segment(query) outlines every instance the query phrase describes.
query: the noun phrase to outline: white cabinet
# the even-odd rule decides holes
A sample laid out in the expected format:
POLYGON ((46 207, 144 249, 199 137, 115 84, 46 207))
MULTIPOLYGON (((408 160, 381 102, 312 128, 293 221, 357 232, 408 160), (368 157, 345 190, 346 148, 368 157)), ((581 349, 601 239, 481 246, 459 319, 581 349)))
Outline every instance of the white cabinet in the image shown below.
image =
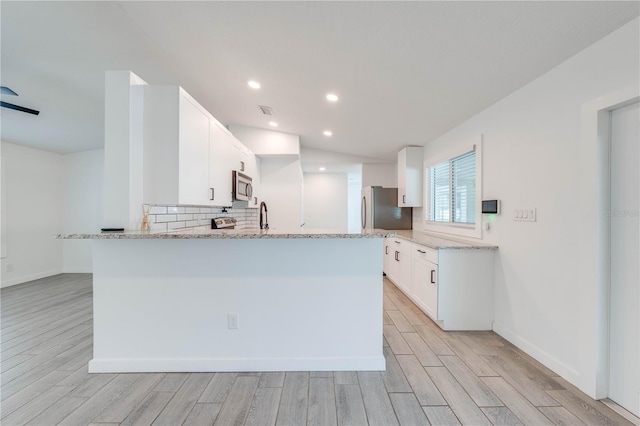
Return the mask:
POLYGON ((196 102, 184 93, 181 93, 179 99, 178 137, 180 141, 178 145, 178 192, 180 204, 209 204, 210 200, 209 158, 210 152, 209 124, 210 120, 207 112, 196 102))
POLYGON ((210 123, 211 141, 210 172, 213 191, 213 201, 214 205, 230 206, 233 200, 232 193, 232 163, 235 159, 236 149, 234 145, 234 138, 223 125, 213 118, 210 123))
POLYGON ((398 283, 400 280, 399 272, 400 272, 398 256, 398 251, 396 245, 396 239, 392 238, 385 238, 385 250, 384 254, 386 262, 383 262, 383 270, 389 279, 395 283, 398 283))
POLYGON ((392 269, 395 261, 394 257, 395 253, 391 246, 393 243, 393 239, 389 238, 385 238, 384 243, 383 266, 383 270, 386 275, 391 279, 392 269))
POLYGON ((143 195, 145 204, 171 204, 217 206, 231 206, 231 163, 234 152, 231 146, 233 137, 215 118, 184 90, 177 86, 149 86, 144 87, 144 148, 143 195))
POLYGON ((494 257, 495 250, 476 248, 434 249, 397 237, 385 239, 385 255, 384 270, 388 278, 437 324, 444 330, 493 330, 493 305, 494 257))
POLYGON ((421 207, 423 198, 423 147, 408 146, 398 152, 398 164, 397 168, 398 174, 398 207, 421 207))
POLYGON ((438 320, 438 301, 437 297, 438 293, 438 276, 437 251, 426 247, 423 247, 413 244, 412 263, 413 298, 415 303, 434 320, 438 320))
POLYGON ((385 256, 389 256, 387 263, 387 267, 384 271, 391 280, 405 293, 410 296, 412 286, 410 272, 411 274, 411 254, 409 245, 410 243, 398 238, 389 238, 385 240, 385 256))
POLYGON ((248 150, 241 142, 234 138, 233 141, 233 145, 235 149, 231 165, 232 170, 241 171, 239 172, 245 173, 247 172, 246 167, 247 160, 249 155, 248 150))

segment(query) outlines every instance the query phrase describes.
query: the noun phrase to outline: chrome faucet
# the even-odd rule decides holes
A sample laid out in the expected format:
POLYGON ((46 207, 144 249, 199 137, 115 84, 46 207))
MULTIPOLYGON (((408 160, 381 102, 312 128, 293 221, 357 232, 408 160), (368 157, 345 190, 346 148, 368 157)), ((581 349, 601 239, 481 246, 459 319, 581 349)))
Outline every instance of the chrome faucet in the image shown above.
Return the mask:
POLYGON ((259 225, 260 223, 260 229, 268 229, 269 227, 268 223, 267 206, 265 202, 261 202, 260 207, 260 220, 259 225), (263 218, 263 208, 264 210, 264 221, 263 218))

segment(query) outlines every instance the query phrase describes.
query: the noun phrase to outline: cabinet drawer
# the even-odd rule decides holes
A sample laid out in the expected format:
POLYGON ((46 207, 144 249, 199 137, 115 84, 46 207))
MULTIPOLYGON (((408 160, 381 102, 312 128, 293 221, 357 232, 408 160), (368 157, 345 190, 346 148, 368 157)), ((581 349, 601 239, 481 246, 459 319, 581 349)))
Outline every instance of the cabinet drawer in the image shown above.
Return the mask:
POLYGON ((416 258, 427 260, 437 265, 438 263, 438 250, 433 249, 428 247, 415 244, 413 244, 413 256, 416 256, 416 258))

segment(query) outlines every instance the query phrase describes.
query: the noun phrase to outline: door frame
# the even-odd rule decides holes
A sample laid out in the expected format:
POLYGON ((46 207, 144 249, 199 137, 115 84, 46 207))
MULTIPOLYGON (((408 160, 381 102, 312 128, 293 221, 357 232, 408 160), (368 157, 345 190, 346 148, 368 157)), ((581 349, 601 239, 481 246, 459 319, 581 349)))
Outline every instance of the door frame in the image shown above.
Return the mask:
MULTIPOLYGON (((587 232, 587 239, 595 237, 595 282, 596 286, 595 313, 595 364, 593 398, 598 399, 607 398, 609 389, 609 325, 610 289, 611 285, 610 272, 610 219, 606 211, 610 209, 610 180, 611 114, 613 110, 627 106, 640 101, 640 90, 638 86, 634 85, 596 99, 582 105, 582 147, 595 152, 596 168, 596 193, 595 234, 587 232)), ((593 174, 593 163, 589 162, 582 167, 590 168, 593 174)), ((583 259, 593 258, 590 254, 584 254, 583 259)), ((588 180, 585 185, 591 185, 588 180)))

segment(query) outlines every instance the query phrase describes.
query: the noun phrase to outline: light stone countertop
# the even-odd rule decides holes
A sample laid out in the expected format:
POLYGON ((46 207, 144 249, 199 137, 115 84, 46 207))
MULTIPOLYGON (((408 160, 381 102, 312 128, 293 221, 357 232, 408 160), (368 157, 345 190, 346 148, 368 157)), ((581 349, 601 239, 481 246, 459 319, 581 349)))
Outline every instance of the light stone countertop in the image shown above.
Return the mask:
POLYGON ((430 248, 437 249, 498 249, 498 246, 486 244, 477 241, 446 237, 421 231, 409 230, 394 230, 393 232, 396 237, 410 241, 430 248))
POLYGON ((383 238, 396 236, 394 231, 378 230, 359 230, 355 231, 339 230, 315 229, 273 229, 263 230, 257 229, 229 230, 209 229, 205 227, 199 227, 166 232, 144 232, 140 231, 106 232, 90 234, 58 234, 55 239, 264 239, 324 239, 331 238, 335 239, 354 238, 383 238))

